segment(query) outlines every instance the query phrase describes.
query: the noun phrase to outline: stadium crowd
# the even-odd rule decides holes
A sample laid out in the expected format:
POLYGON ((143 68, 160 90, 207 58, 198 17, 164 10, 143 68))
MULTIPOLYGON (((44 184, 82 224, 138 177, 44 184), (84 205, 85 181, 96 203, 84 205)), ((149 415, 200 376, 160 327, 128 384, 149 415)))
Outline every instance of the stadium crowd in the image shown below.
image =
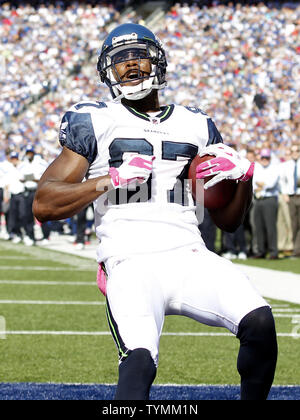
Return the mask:
MULTIPOLYGON (((300 256, 300 204, 298 200, 300 192, 295 176, 294 169, 300 145, 300 5, 294 2, 292 7, 268 6, 263 3, 252 5, 230 3, 226 5, 216 3, 212 8, 195 4, 177 3, 169 10, 156 31, 166 48, 168 59, 168 87, 162 92, 165 102, 199 107, 213 118, 225 142, 257 162, 254 180, 254 201, 245 224, 234 234, 222 234, 221 253, 230 258, 244 258, 248 256, 277 258, 279 254, 300 256)), ((111 100, 106 85, 100 84, 96 69, 97 53, 110 25, 115 22, 142 21, 133 10, 122 15, 112 2, 84 4, 70 1, 68 7, 62 7, 62 3, 34 7, 29 4, 14 7, 9 3, 0 5, 0 61, 1 65, 0 80, 1 91, 0 108, 0 187, 7 219, 6 237, 18 242, 22 236, 28 245, 35 243, 25 211, 30 205, 28 181, 34 191, 38 177, 59 152, 58 131, 61 116, 71 104, 81 100, 111 100), (7 183, 8 166, 12 170, 20 172, 19 190, 7 183), (17 208, 21 209, 19 228, 13 227, 17 208), (36 167, 26 177, 24 170, 28 164, 36 167), (13 198, 19 194, 24 196, 23 204, 13 198)), ((200 228, 210 247, 215 248, 215 236, 207 239, 207 226, 210 220, 208 215, 200 228)), ((44 239, 49 239, 49 229, 62 229, 62 224, 42 225, 44 239)), ((210 226, 208 232, 214 233, 210 226)))

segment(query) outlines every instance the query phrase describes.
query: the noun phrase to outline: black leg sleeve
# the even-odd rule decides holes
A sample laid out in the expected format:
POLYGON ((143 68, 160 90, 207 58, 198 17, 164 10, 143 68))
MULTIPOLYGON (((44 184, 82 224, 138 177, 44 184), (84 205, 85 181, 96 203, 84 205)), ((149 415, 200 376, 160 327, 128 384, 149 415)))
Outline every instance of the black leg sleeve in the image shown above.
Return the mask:
POLYGON ((150 388, 156 376, 156 367, 149 351, 143 348, 139 348, 130 352, 127 358, 123 361, 121 363, 119 367, 119 379, 115 396, 115 400, 148 400, 149 396, 150 388))
POLYGON ((240 340, 240 347, 237 364, 237 367, 241 377, 241 400, 266 400, 274 378, 277 359, 277 340, 274 319, 270 308, 266 306, 252 311, 243 318, 240 323, 237 336, 240 340))

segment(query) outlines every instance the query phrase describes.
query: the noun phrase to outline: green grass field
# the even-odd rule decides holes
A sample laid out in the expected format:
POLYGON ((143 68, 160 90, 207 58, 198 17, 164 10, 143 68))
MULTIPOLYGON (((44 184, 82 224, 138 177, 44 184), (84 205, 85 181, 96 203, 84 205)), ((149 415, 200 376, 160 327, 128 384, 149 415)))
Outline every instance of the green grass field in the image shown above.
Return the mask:
MULTIPOLYGON (((29 248, 0 241, 0 327, 0 354, 0 382, 44 382, 67 383, 116 383, 118 362, 116 348, 108 329, 105 313, 105 302, 96 285, 95 279, 97 265, 94 261, 36 247, 29 248)), ((160 346, 160 358, 156 384, 239 384, 239 378, 236 368, 236 363, 239 341, 225 329, 207 327, 184 317, 172 316, 166 318, 160 346), (190 335, 183 335, 179 333, 193 333, 190 335)), ((289 302, 269 301, 273 306, 278 335, 279 353, 277 369, 274 384, 300 384, 299 358, 299 338, 291 336, 299 324, 300 306, 289 302)), ((278 262, 281 268, 300 273, 300 260, 278 262)), ((260 261, 268 268, 276 268, 277 261, 260 261)))

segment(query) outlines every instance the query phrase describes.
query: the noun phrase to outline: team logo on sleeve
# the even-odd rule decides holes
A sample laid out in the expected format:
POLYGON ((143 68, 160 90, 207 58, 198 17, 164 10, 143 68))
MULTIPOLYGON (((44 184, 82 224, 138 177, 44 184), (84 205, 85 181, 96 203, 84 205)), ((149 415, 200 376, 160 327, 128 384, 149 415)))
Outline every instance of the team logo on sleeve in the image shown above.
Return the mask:
POLYGON ((68 122, 64 122, 66 123, 62 123, 60 128, 59 139, 61 140, 65 140, 66 138, 66 129, 68 125, 68 122))
POLYGON ((64 116, 62 121, 61 123, 59 135, 59 140, 66 140, 66 131, 68 124, 68 120, 67 122, 66 116, 64 116))

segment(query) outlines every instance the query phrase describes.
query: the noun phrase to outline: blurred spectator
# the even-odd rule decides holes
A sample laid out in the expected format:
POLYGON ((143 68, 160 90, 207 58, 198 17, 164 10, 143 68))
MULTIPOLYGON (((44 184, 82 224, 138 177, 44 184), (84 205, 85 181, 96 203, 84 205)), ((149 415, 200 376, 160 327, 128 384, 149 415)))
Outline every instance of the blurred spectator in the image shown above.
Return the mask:
POLYGON ((32 145, 28 145, 25 150, 25 156, 22 162, 18 168, 20 175, 20 179, 24 186, 24 216, 23 223, 25 232, 24 241, 24 245, 31 246, 35 244, 34 225, 35 222, 32 210, 32 206, 35 193, 37 188, 37 184, 47 166, 47 164, 40 156, 36 155, 34 147, 32 145))
POLYGON ((215 252, 216 252, 215 246, 216 236, 216 226, 213 221, 207 209, 205 207, 204 211, 204 215, 202 223, 199 225, 199 229, 201 233, 201 235, 206 246, 210 251, 215 252))
POLYGON ((282 194, 285 187, 285 172, 286 162, 291 159, 291 152, 290 148, 286 148, 283 160, 279 165, 280 180, 280 191, 278 199, 278 212, 277 221, 278 243, 278 251, 284 256, 290 256, 293 251, 293 237, 291 221, 288 202, 290 197, 286 194, 282 194))
MULTIPOLYGON (((245 236, 244 226, 242 223, 235 232, 222 232, 222 243, 223 251, 222 255, 226 258, 231 260, 236 258, 244 260, 247 259, 247 248, 245 236)), ((236 150, 237 148, 236 144, 228 144, 236 150)))
POLYGON ((84 249, 85 245, 89 244, 91 233, 92 235, 92 226, 94 219, 94 213, 93 206, 89 205, 75 216, 73 219, 74 225, 75 223, 76 235, 75 242, 74 242, 76 250, 80 250, 84 249))
POLYGON ((300 255, 300 148, 299 144, 296 144, 291 147, 291 159, 282 164, 281 179, 281 190, 285 200, 288 203, 289 207, 292 229, 293 237, 293 255, 299 257, 300 255))
MULTIPOLYGON (((244 228, 247 247, 247 254, 248 256, 252 256, 258 253, 257 244, 257 240, 256 227, 254 221, 254 207, 253 202, 252 202, 248 211, 245 218, 243 225, 244 228)), ((251 162, 255 162, 256 160, 256 155, 254 149, 250 148, 246 150, 246 158, 251 162)))
POLYGON ((85 245, 85 236, 86 224, 87 220, 86 218, 87 208, 84 208, 83 210, 76 215, 76 233, 75 246, 77 250, 81 250, 84 249, 85 245))
POLYGON ((256 229, 258 252, 255 256, 257 258, 264 258, 269 253, 268 259, 278 259, 277 236, 277 230, 276 228, 277 222, 279 184, 279 175, 278 164, 271 164, 271 151, 268 149, 263 149, 260 154, 260 163, 256 163, 254 172, 253 181, 254 194, 255 198, 254 203, 254 221, 256 229))
POLYGON ((19 158, 19 154, 15 152, 11 152, 9 157, 12 165, 7 172, 5 178, 4 182, 5 186, 5 192, 6 200, 10 199, 8 218, 8 231, 12 239, 12 243, 20 243, 22 240, 22 233, 21 228, 25 227, 24 226, 25 212, 24 198, 24 194, 23 194, 25 190, 24 185, 21 181, 21 175, 18 169, 20 163, 19 158))
POLYGON ((40 240, 39 244, 42 245, 48 245, 49 243, 51 231, 51 222, 44 222, 39 226, 41 227, 42 235, 43 235, 41 239, 40 240))
POLYGON ((235 259, 239 259, 246 260, 247 258, 247 248, 244 229, 243 225, 240 225, 236 231, 231 233, 229 232, 223 232, 223 236, 224 246, 226 252, 221 255, 226 258, 231 260, 235 259))
POLYGON ((9 205, 9 199, 8 194, 5 188, 6 186, 6 177, 12 167, 12 163, 9 161, 10 155, 10 149, 5 149, 5 159, 0 162, 0 228, 2 223, 1 215, 4 214, 4 219, 3 224, 5 224, 5 232, 2 233, 2 238, 6 239, 6 240, 10 238, 8 221, 9 205))

